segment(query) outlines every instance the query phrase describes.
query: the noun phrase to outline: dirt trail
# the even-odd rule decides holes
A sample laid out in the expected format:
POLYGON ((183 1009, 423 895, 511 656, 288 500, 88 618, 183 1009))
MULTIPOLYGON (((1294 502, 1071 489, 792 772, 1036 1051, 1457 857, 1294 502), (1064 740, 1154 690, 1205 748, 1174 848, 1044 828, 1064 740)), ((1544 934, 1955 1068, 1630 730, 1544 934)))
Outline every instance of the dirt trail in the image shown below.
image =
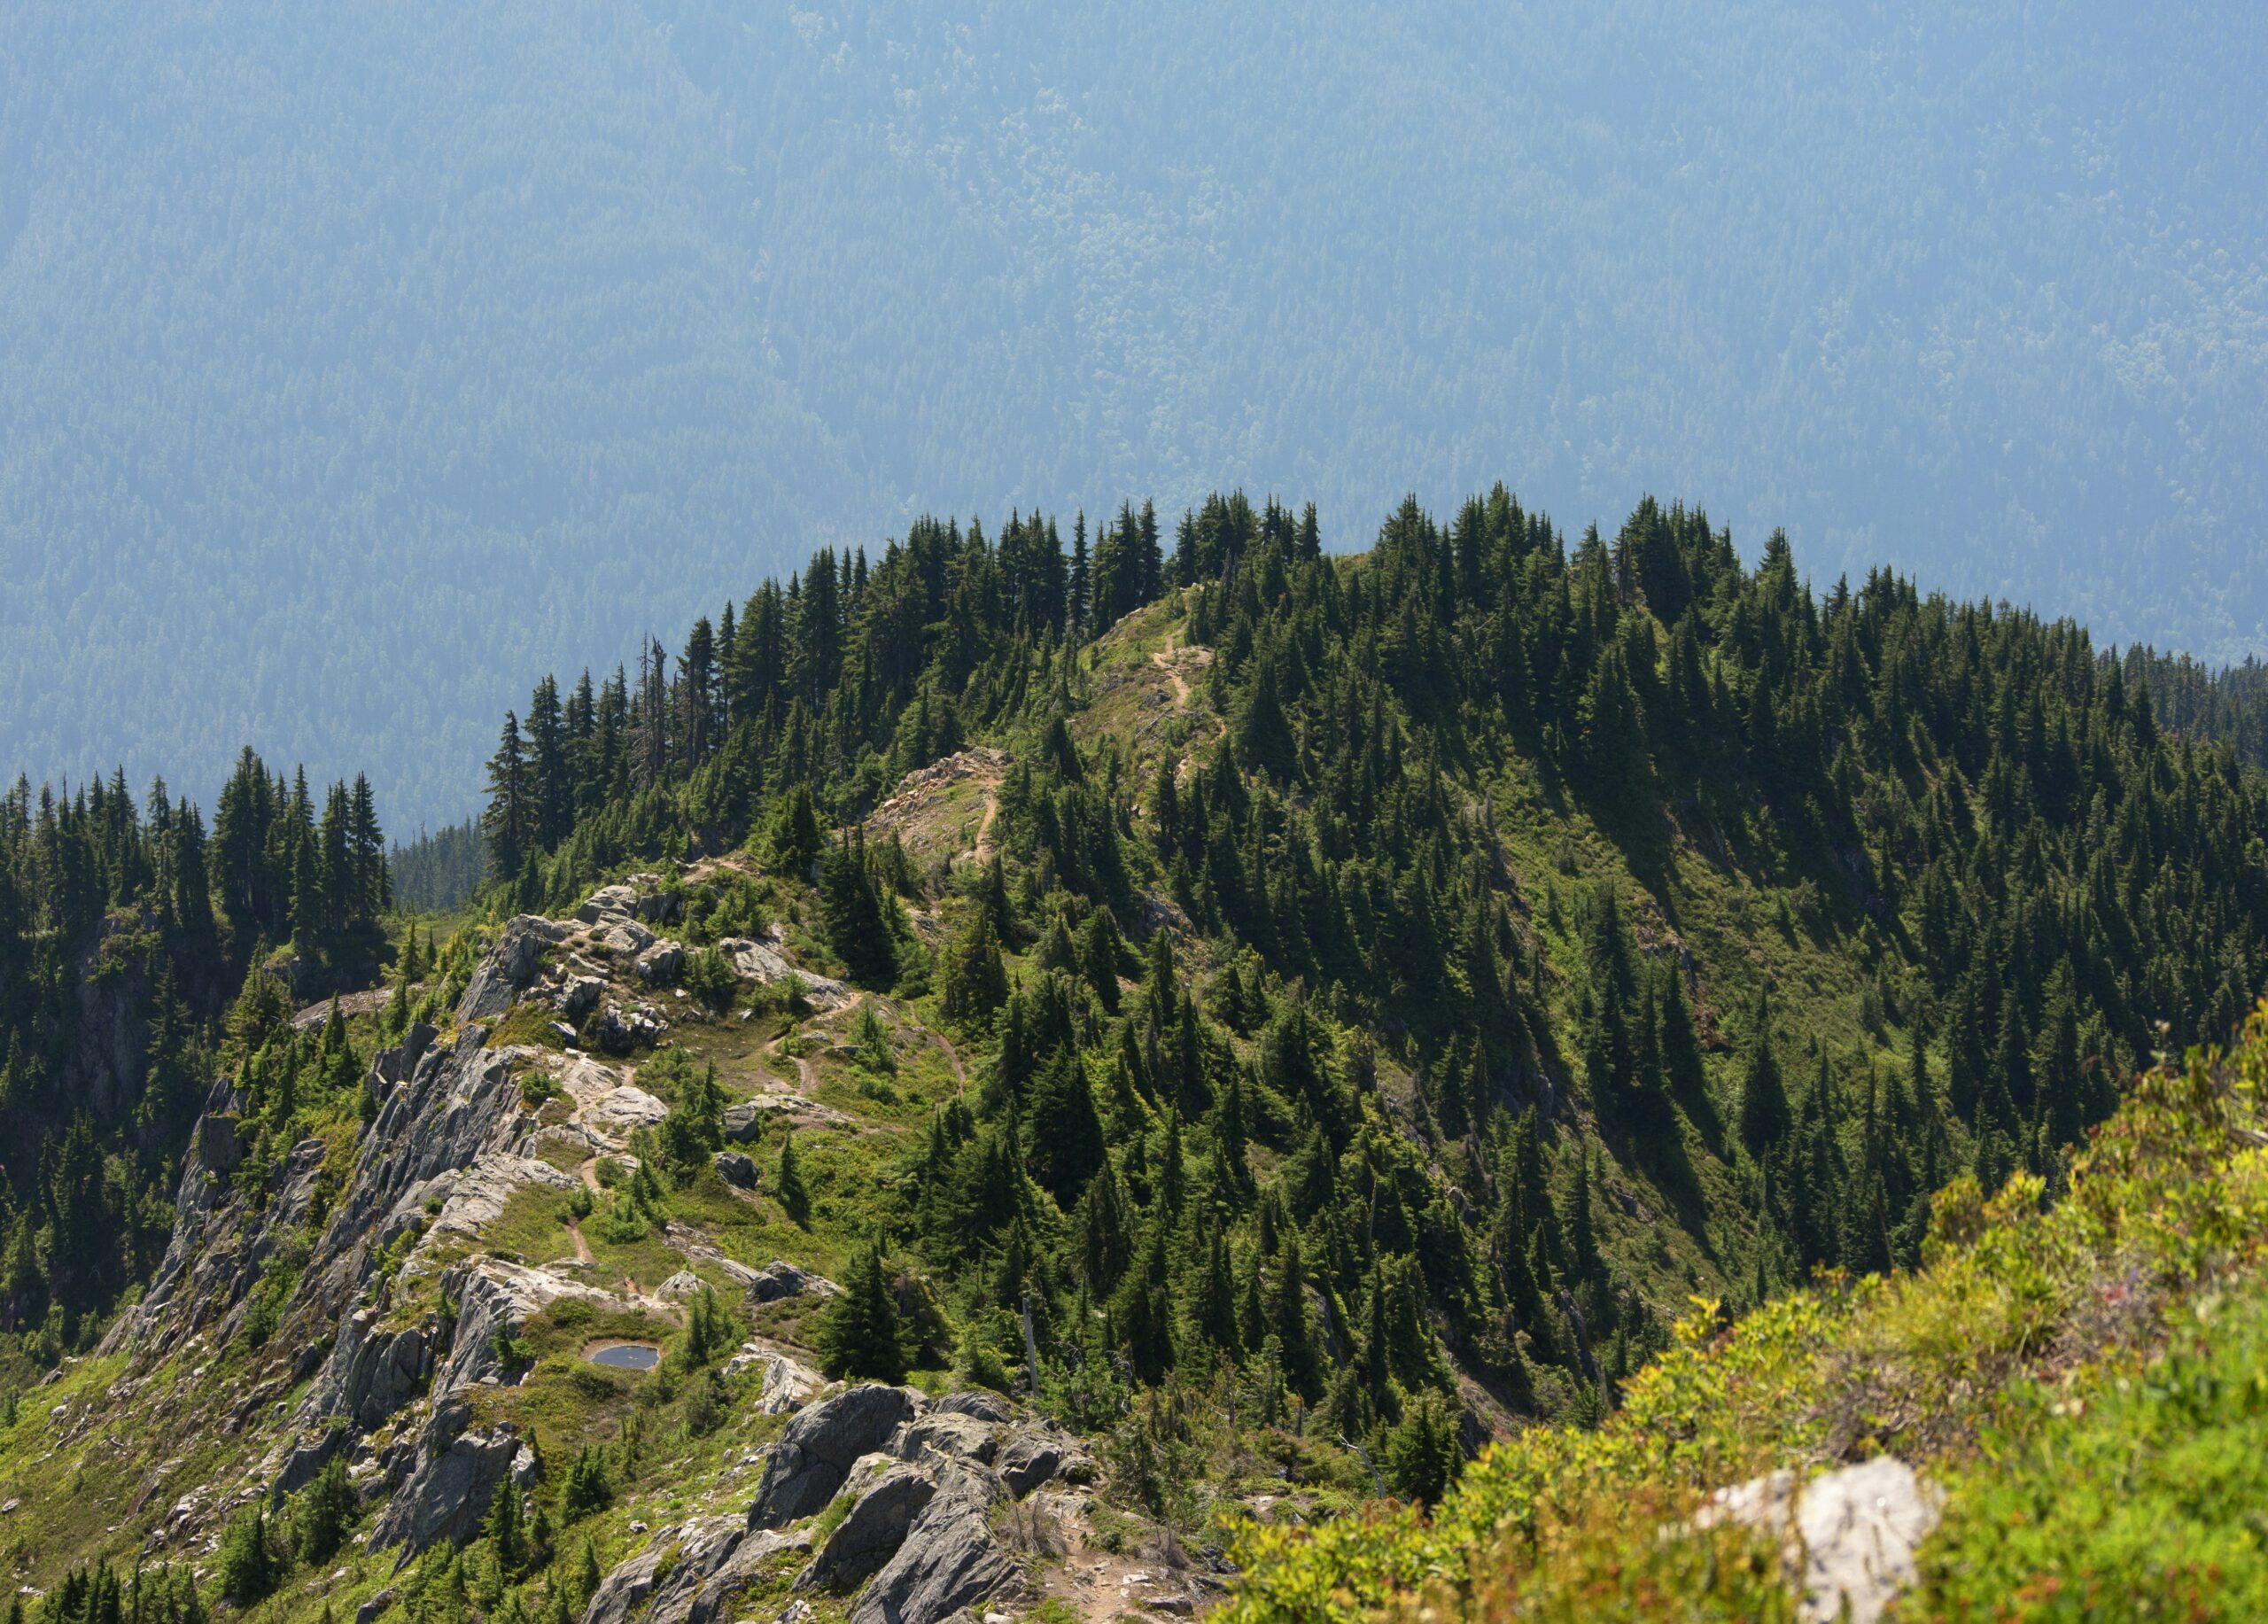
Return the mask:
POLYGON ((957 1094, 966 1094, 966 1076, 963 1063, 953 1043, 944 1032, 938 1031, 934 1034, 948 1057, 956 1078, 957 1094))
POLYGON ((974 854, 975 860, 981 863, 988 861, 993 854, 992 832, 998 808, 998 788, 997 784, 986 788, 984 794, 983 813, 975 841, 974 854))
POLYGON ((1177 709, 1187 710, 1190 701, 1190 691, 1187 684, 1172 658, 1177 633, 1168 633, 1163 649, 1153 652, 1150 657, 1152 663, 1166 675, 1172 687, 1177 709))
POLYGON ((586 1267, 594 1263, 594 1257, 578 1221, 571 1220, 567 1226, 578 1262, 586 1267))
POLYGON ((586 1187, 595 1194, 601 1192, 602 1187, 596 1169, 598 1159, 594 1156, 581 1162, 577 1170, 586 1187))

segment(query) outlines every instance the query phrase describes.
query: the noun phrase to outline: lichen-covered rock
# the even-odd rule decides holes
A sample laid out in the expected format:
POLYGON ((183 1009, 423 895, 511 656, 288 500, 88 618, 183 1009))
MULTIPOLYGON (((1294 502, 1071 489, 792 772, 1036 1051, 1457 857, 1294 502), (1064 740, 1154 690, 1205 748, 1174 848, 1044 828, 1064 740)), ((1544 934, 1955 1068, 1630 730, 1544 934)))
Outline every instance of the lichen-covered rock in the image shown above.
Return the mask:
POLYGON ((965 1416, 997 1425, 1006 1425, 1014 1420, 1014 1406, 1001 1394, 982 1387, 971 1387, 959 1389, 936 1401, 933 1406, 934 1412, 940 1414, 965 1416))
POLYGON ((361 1431, 374 1430, 419 1392, 427 1371, 431 1343, 427 1326, 421 1324, 387 1329, 384 1314, 374 1307, 359 1308, 342 1325, 323 1379, 308 1406, 318 1417, 342 1416, 361 1431))
POLYGON ((735 1379, 752 1371, 761 1371, 754 1408, 757 1413, 767 1415, 791 1414, 826 1394, 831 1385, 822 1374, 785 1355, 750 1343, 726 1363, 724 1373, 727 1379, 735 1379))
POLYGON ((1798 1486, 1795 1474, 1782 1470, 1720 1491, 1695 1519, 1704 1527, 1727 1519, 1786 1536, 1783 1557, 1800 1599, 1798 1615, 1808 1624, 1875 1624, 1919 1573, 1915 1552, 1939 1519, 1943 1495, 1896 1457, 1885 1456, 1824 1473, 1798 1486))
POLYGON ((840 981, 800 971, 788 963, 781 952, 781 940, 776 933, 761 939, 737 937, 720 939, 716 945, 742 979, 763 984, 773 983, 794 975, 800 981, 805 998, 818 1009, 833 1009, 848 1003, 850 991, 840 981))
POLYGON ((649 1046, 659 1039, 666 1028, 652 1011, 641 1007, 627 1010, 610 1000, 601 1013, 597 1034, 600 1045, 611 1054, 627 1054, 641 1045, 649 1046))
POLYGON ((906 1388, 864 1383, 798 1413, 768 1452, 747 1521, 751 1529, 773 1528, 823 1510, 838 1492, 852 1465, 862 1456, 880 1449, 900 1426, 918 1414, 920 1397, 906 1388))
POLYGON ((1076 1483, 1091 1481, 1095 1474, 1095 1461, 1070 1438, 1051 1432, 1030 1429, 1012 1434, 993 1464, 1005 1485, 1020 1499, 1047 1482, 1059 1480, 1076 1483))
POLYGON ((579 1019, 596 1006, 605 991, 606 982, 595 975, 575 975, 566 981, 556 994, 555 1006, 560 1013, 571 1020, 579 1019))
POLYGON ((579 1184, 574 1177, 539 1159, 505 1152, 491 1152, 478 1156, 471 1166, 456 1176, 427 1232, 427 1245, 438 1237, 453 1234, 476 1238, 485 1227, 501 1218, 513 1193, 533 1185, 570 1192, 579 1184))
POLYGON ((907 1426, 897 1440, 897 1453, 909 1463, 943 1457, 990 1465, 1000 1449, 1002 1426, 967 1414, 936 1410, 907 1426))

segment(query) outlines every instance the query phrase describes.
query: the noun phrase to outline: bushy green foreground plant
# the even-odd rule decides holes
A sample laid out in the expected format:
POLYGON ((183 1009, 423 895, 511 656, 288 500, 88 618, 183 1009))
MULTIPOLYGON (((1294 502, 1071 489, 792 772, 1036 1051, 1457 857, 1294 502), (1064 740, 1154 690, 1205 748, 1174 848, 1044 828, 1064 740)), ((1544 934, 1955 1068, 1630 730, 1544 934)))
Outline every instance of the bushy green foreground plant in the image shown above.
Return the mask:
POLYGON ((2268 1591, 2256 1509, 2268 1480, 2268 1295, 2258 1270, 2268 1221, 2261 1100, 2268 1076, 2268 1007, 2261 1009, 2235 1048, 2144 1073, 2074 1169, 2068 1193, 2050 1206, 2039 1180, 2018 1176, 1989 1201, 1964 1177, 1942 1195, 1921 1272, 1821 1283, 1721 1329, 1717 1304, 1697 1304, 1669 1355, 1630 1380, 1623 1408, 1596 1431, 1539 1427, 1487 1449, 1431 1518, 1401 1506, 1304 1528, 1248 1525, 1234 1542, 1246 1576, 1223 1624, 1354 1620, 1386 1612, 1491 1620, 1771 1618, 1788 1609, 1776 1553, 1739 1530, 1689 1531, 1686 1520, 1706 1492, 1767 1469, 1899 1453, 1947 1489, 1946 1521, 1925 1548, 1922 1584, 1900 1604, 1901 1618, 2258 1618, 2268 1591))

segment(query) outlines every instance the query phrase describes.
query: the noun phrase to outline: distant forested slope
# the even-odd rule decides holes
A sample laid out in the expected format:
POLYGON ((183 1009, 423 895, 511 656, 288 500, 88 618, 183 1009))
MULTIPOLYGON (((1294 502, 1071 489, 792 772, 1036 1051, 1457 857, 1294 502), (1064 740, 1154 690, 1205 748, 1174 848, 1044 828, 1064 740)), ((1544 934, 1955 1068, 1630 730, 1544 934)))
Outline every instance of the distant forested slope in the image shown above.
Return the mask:
POLYGON ((819 12, 677 0, 94 4, 26 0, 0 35, 0 766, 43 774, 224 768, 245 739, 330 773, 369 765, 402 828, 467 811, 492 717, 530 669, 580 666, 835 540, 872 540, 920 509, 1090 510, 1148 491, 1169 516, 1216 485, 1313 494, 1332 544, 1365 542, 1408 486, 1438 502, 1507 470, 1564 524, 1619 515, 1634 490, 1707 490, 1748 556, 1779 522, 1815 579, 1887 559, 1960 593, 2000 594, 2216 660, 2268 647, 2268 591, 2249 563, 2268 516, 2268 234, 2259 102, 2268 35, 2239 4, 1881 7, 1832 15, 1776 2, 1699 10, 1625 0, 1566 19, 1464 4, 1266 10, 1146 4, 1088 16, 1017 0, 944 18, 901 0, 819 12))

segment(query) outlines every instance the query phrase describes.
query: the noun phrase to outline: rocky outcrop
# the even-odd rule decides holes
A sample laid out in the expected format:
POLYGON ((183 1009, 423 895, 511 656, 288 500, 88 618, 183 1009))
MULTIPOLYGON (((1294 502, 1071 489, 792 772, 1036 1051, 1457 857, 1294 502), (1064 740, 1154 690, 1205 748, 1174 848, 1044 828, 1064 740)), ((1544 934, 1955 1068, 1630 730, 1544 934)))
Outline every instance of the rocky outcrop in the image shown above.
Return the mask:
POLYGON ((712 1155, 712 1164, 721 1178, 729 1185, 741 1190, 753 1192, 759 1186, 760 1173, 755 1160, 744 1153, 720 1151, 712 1155))
POLYGON ((1020 1571, 1013 1554, 993 1534, 990 1513, 1006 1496, 998 1479, 985 1472, 949 1465, 939 1469, 935 1493, 911 1522, 897 1550, 867 1582, 850 1616, 850 1624, 938 1624, 956 1612, 1002 1594, 1019 1583, 1020 1571))
POLYGON ((544 1161, 508 1152, 484 1153, 457 1177, 427 1232, 428 1240, 450 1233, 476 1237, 483 1228, 501 1217, 513 1193, 533 1185, 571 1192, 580 1181, 544 1161))
POLYGON ((1728 1521, 1784 1535, 1783 1557, 1792 1587, 1799 1591, 1798 1617, 1809 1624, 1875 1624, 1919 1574, 1915 1551, 1938 1523, 1944 1496, 1904 1462, 1884 1456, 1822 1474, 1799 1485, 1794 1472, 1780 1471, 1720 1491, 1694 1520, 1701 1527, 1728 1521))
POLYGON ((880 1449, 899 1427, 919 1413, 919 1395, 905 1388, 866 1383, 798 1413, 769 1453, 747 1519, 750 1529, 773 1528, 822 1511, 835 1497, 858 1458, 880 1449))
POLYGON ((780 1259, 754 1273, 746 1286, 750 1301, 759 1303, 774 1302, 810 1293, 824 1297, 835 1295, 840 1289, 833 1281, 780 1259))
POLYGON ((509 1012, 518 995, 534 981, 544 949, 558 942, 566 934, 564 926, 537 915, 522 914, 507 921, 493 947, 478 965, 456 1010, 459 1022, 494 1021, 509 1012))
POLYGON ((799 980, 804 998, 818 1009, 835 1009, 850 1002, 850 990, 840 981, 796 969, 783 956, 783 939, 775 933, 761 938, 735 937, 721 938, 716 944, 740 978, 760 984, 773 984, 793 975, 799 980))
POLYGON ((915 1519, 937 1494, 934 1476, 916 1465, 882 1461, 881 1469, 862 1487, 851 1508, 831 1532, 796 1584, 797 1589, 849 1589, 877 1570, 904 1544, 915 1519))
POLYGON ((533 1480, 537 1458, 511 1426, 470 1429, 470 1410, 461 1399, 438 1404, 431 1423, 415 1444, 415 1459, 406 1480, 389 1496, 374 1524, 369 1542, 374 1550, 401 1547, 403 1559, 444 1539, 461 1544, 476 1534, 500 1487, 509 1480, 523 1487, 533 1480))
POLYGON ((683 945, 673 940, 663 939, 656 942, 637 956, 634 967, 641 980, 651 985, 667 986, 674 984, 682 972, 685 957, 683 945))
POLYGON ((584 1624, 626 1624, 634 1617, 648 1624, 711 1624, 734 1615, 725 1611, 783 1559, 791 1562, 809 1552, 812 1540, 806 1532, 746 1532, 738 1518, 697 1518, 608 1573, 584 1614, 584 1624))
POLYGON ((747 1345, 725 1364, 724 1374, 730 1379, 751 1371, 762 1371, 752 1409, 761 1415, 792 1414, 827 1393, 832 1385, 821 1374, 788 1356, 751 1343, 747 1345))

